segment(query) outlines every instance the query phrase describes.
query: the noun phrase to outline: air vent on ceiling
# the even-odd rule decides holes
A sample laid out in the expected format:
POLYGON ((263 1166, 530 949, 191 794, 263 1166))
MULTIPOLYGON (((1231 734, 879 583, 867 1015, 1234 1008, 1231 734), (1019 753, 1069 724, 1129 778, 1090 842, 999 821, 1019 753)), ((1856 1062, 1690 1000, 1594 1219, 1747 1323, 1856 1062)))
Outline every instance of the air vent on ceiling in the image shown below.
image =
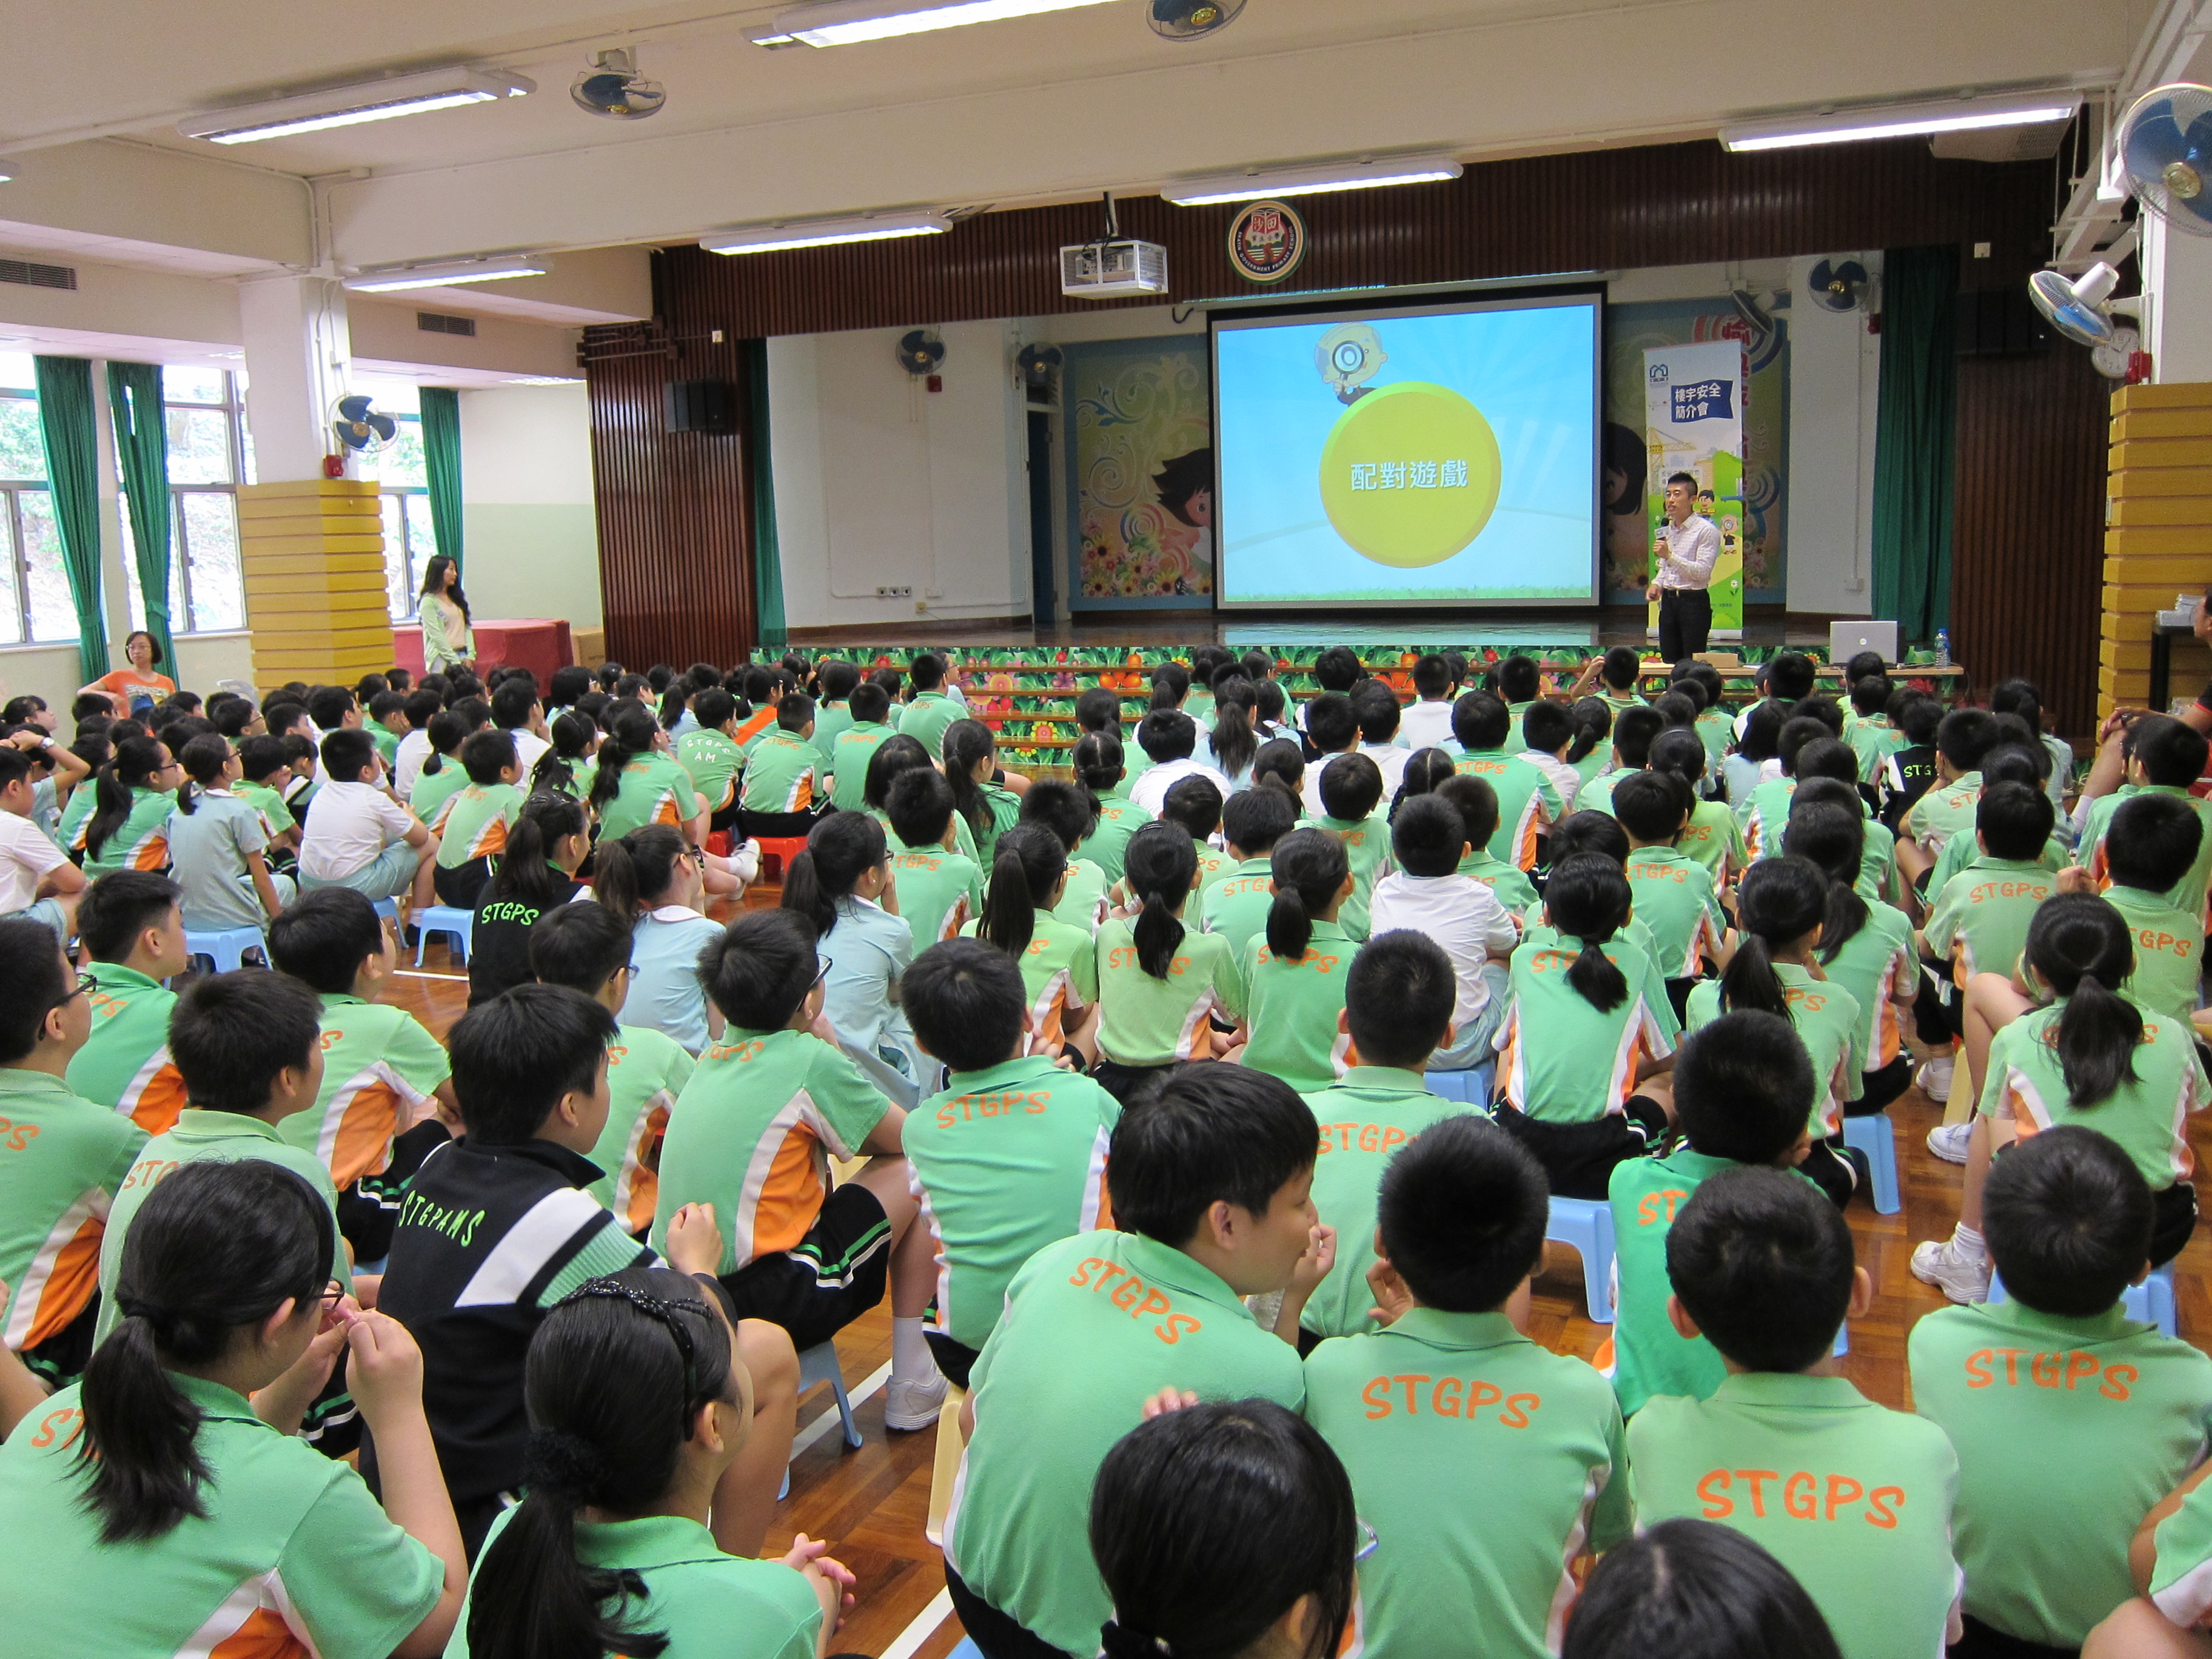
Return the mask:
POLYGON ((418 331, 472 337, 477 334, 477 321, 472 317, 424 312, 417 312, 418 331))
POLYGON ((78 287, 76 270, 70 267, 33 263, 18 259, 0 258, 0 282, 39 288, 74 290, 78 287))

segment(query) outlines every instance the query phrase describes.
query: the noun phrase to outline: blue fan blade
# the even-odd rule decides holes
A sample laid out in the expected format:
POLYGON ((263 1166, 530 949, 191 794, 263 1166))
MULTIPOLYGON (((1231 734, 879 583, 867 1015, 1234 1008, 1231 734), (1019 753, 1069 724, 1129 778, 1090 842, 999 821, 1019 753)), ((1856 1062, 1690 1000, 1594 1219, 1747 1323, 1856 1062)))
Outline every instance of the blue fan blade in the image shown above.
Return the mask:
POLYGON ((1868 272, 1863 264, 1856 261, 1846 261, 1835 270, 1834 275, 1844 282, 1854 284, 1864 283, 1868 279, 1868 272))
POLYGON ((367 425, 382 439, 388 441, 395 436, 398 424, 392 417, 380 414, 371 414, 367 418, 367 425))
POLYGON ((340 399, 337 408, 340 417, 348 422, 359 422, 368 412, 372 400, 368 396, 353 395, 340 399))
POLYGON ((1825 289, 1833 278, 1834 271, 1829 260, 1822 259, 1816 264, 1808 275, 1808 285, 1814 289, 1825 289))

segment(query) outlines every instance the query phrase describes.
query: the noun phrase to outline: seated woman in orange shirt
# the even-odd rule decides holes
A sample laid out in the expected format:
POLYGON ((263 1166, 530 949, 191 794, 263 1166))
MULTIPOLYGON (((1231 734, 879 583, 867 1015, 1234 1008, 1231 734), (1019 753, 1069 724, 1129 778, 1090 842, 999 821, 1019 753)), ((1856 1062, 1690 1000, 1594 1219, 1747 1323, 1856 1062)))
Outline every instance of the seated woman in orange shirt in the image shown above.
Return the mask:
POLYGON ((141 630, 131 633, 125 641, 125 653, 130 666, 111 672, 80 689, 79 695, 106 695, 115 702, 119 718, 131 715, 135 700, 161 701, 176 690, 175 682, 153 670, 162 659, 161 647, 149 633, 141 630))

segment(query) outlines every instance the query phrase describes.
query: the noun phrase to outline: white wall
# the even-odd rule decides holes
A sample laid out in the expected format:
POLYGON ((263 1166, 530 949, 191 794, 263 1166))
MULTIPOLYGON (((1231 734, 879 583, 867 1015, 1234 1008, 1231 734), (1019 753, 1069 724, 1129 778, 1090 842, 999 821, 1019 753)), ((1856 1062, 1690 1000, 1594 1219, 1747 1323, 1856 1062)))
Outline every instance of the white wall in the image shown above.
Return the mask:
POLYGON ((602 622, 587 400, 583 384, 538 387, 517 386, 462 391, 458 397, 461 434, 465 583, 475 613, 488 617, 561 617, 578 628, 598 628, 602 622))
MULTIPOLYGON (((1794 301, 1790 311, 1791 371, 1785 544, 1787 607, 1790 611, 1846 616, 1869 616, 1871 605, 1872 509, 1881 338, 1867 331, 1867 312, 1831 313, 1805 299, 1807 275, 1815 258, 1793 260, 1794 301)), ((1872 252, 1855 255, 1879 279, 1881 255, 1872 252)))

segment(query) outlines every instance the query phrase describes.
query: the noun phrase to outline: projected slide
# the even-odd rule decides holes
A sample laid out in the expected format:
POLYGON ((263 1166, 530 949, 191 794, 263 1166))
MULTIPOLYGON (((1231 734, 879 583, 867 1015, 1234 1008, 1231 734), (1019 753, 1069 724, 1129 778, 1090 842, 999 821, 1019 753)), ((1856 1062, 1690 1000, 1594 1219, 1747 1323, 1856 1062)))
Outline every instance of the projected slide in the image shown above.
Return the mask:
POLYGON ((1443 307, 1216 320, 1213 333, 1219 498, 1216 505, 1220 603, 1225 607, 1435 605, 1595 602, 1600 295, 1443 307))

